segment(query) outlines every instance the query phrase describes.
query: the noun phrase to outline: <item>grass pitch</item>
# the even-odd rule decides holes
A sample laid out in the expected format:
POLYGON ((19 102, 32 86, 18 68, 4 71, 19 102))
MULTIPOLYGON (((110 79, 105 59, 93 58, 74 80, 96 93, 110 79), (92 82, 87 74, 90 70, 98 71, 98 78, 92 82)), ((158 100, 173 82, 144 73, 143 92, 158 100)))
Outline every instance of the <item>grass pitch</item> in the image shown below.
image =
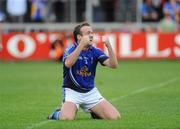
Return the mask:
POLYGON ((83 112, 78 112, 76 120, 72 121, 50 121, 45 118, 60 104, 61 98, 62 68, 61 64, 54 62, 36 62, 0 63, 0 129, 179 129, 180 127, 180 61, 120 61, 118 69, 114 70, 99 66, 98 65, 96 77, 96 85, 104 97, 110 101, 121 112, 122 120, 113 121, 105 120, 96 120, 90 119, 90 115, 83 112))

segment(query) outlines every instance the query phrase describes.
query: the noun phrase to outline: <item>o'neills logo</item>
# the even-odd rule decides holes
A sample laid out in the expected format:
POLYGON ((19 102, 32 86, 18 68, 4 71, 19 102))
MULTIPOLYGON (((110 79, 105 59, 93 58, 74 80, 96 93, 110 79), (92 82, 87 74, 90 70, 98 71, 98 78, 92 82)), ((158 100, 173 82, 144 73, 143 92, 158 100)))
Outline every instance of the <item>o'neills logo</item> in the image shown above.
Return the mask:
POLYGON ((14 57, 19 58, 23 58, 21 59, 27 58, 34 54, 34 53, 36 50, 36 44, 34 39, 28 35, 22 34, 18 34, 14 36, 9 39, 7 43, 7 49, 8 53, 14 57))
POLYGON ((88 72, 89 70, 87 66, 82 67, 80 70, 77 70, 77 75, 79 75, 83 77, 87 77, 91 76, 91 72, 88 72))

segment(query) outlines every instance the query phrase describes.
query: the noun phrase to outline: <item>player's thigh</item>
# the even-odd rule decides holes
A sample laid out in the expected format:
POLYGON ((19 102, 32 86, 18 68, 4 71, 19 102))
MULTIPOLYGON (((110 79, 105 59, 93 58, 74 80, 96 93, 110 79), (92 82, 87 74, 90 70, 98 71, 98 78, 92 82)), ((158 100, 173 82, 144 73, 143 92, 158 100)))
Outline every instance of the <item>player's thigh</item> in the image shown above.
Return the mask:
POLYGON ((92 108, 91 107, 91 111, 98 115, 100 118, 104 119, 108 119, 115 120, 121 118, 120 114, 116 108, 110 103, 106 100, 101 101, 99 104, 98 104, 92 108))
POLYGON ((60 119, 63 120, 73 120, 74 119, 76 115, 77 109, 76 105, 72 102, 67 102, 69 101, 65 102, 64 102, 61 108, 61 112, 60 119))

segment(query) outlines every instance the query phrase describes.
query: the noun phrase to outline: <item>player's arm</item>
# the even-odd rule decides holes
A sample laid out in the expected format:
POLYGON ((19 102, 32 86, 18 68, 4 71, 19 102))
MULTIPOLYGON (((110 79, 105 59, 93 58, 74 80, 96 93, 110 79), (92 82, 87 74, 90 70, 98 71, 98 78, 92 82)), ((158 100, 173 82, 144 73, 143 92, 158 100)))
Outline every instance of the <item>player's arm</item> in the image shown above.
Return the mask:
POLYGON ((107 48, 109 56, 109 58, 104 61, 103 63, 106 67, 107 66, 111 68, 115 68, 113 69, 117 68, 118 64, 117 57, 116 59, 115 53, 114 53, 108 38, 107 37, 103 37, 102 41, 105 45, 107 48))
POLYGON ((83 35, 76 49, 66 58, 65 62, 65 66, 68 68, 72 67, 74 65, 78 58, 82 50, 89 44, 90 40, 89 41, 89 36, 85 35, 84 37, 83 35))

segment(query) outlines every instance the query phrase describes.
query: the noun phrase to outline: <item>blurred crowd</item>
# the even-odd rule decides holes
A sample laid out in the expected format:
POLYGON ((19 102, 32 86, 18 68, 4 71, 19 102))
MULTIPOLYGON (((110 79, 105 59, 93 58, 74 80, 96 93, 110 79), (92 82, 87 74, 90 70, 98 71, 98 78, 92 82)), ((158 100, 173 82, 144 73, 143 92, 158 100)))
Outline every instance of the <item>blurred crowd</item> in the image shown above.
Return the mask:
MULTIPOLYGON (((144 0, 140 10, 143 22, 159 22, 159 31, 166 32, 170 32, 179 31, 180 19, 180 0, 144 0)), ((149 31, 151 31, 150 29, 149 31)))
MULTIPOLYGON (((123 23, 136 22, 149 23, 147 22, 159 23, 158 31, 169 32, 179 31, 180 17, 180 0, 141 0, 140 6, 138 6, 139 0, 90 0, 92 6, 93 12, 93 22, 118 22, 123 23)), ((0 22, 9 23, 41 23, 48 22, 52 23, 57 22, 80 22, 86 20, 85 14, 87 5, 86 4, 88 0, 0 0, 0 22), (74 6, 75 10, 74 14, 71 14, 74 6), (72 16, 76 18, 72 19, 72 16)), ((158 29, 150 27, 145 30, 148 31, 153 31, 158 29)))

